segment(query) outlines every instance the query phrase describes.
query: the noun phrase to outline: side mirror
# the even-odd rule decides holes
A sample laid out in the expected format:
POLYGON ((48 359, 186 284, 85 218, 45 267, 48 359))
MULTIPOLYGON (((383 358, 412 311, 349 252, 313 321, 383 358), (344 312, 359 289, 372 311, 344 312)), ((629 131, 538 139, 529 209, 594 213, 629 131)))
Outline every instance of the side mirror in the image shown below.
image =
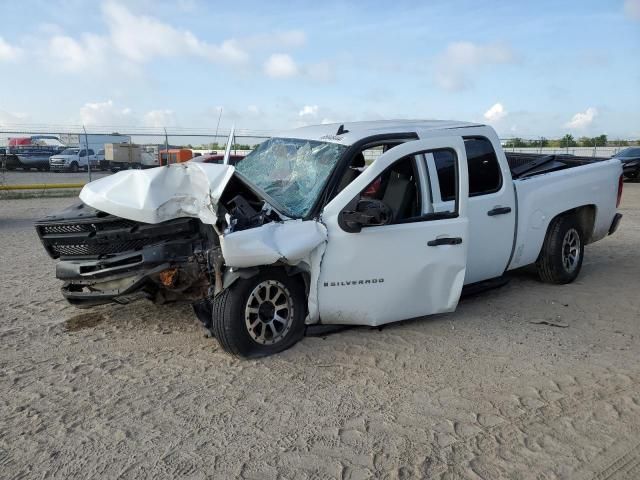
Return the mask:
POLYGON ((391 223, 393 215, 390 207, 380 200, 372 199, 361 199, 350 203, 345 209, 340 212, 339 219, 340 226, 347 232, 356 233, 361 231, 362 227, 367 226, 375 226, 386 225, 391 223))

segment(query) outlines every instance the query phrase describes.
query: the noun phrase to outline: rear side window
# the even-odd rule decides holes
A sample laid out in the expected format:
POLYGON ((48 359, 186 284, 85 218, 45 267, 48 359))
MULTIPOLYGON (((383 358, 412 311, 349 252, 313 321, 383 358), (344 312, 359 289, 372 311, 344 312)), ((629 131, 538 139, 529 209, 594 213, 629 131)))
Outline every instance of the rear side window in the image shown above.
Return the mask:
MULTIPOLYGON (((501 188, 502 178, 497 157, 490 141, 485 138, 468 138, 464 140, 467 158, 469 182, 469 196, 472 197, 496 192, 501 188)), ((452 152, 447 150, 434 151, 434 160, 442 201, 449 201, 454 199, 455 193, 455 158, 452 152)))
POLYGON ((456 180, 455 164, 456 160, 455 155, 451 150, 440 150, 433 152, 434 161, 436 166, 437 174, 441 197, 441 201, 447 201, 454 200, 455 196, 455 178, 456 180))
POLYGON ((502 180, 500 169, 496 154, 490 141, 485 138, 468 138, 464 140, 467 158, 469 178, 469 197, 497 192, 501 188, 502 180))

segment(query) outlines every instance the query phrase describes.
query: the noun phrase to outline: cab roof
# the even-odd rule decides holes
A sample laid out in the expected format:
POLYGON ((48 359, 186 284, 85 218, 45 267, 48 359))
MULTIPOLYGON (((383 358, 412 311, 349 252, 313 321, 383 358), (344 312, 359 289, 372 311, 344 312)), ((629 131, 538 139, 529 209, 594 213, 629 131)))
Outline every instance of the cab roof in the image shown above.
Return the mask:
POLYGON ((431 131, 484 126, 483 124, 456 121, 440 120, 378 120, 370 121, 335 123, 307 126, 291 130, 279 132, 276 137, 324 141, 346 145, 351 145, 365 138, 380 134, 401 133, 417 133, 421 131, 431 131))

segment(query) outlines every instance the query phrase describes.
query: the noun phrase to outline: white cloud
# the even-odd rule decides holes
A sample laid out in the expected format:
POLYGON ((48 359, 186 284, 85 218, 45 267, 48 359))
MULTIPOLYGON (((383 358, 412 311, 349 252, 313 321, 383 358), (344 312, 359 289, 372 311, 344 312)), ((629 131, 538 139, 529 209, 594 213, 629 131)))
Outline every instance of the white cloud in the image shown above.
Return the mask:
POLYGON ((110 99, 104 102, 86 103, 80 110, 81 123, 87 126, 91 125, 102 126, 124 126, 136 123, 133 117, 131 109, 127 108, 118 109, 110 99))
POLYGON ((0 61, 14 61, 18 59, 22 54, 22 49, 18 47, 12 45, 7 42, 0 35, 0 61))
POLYGON ((591 125, 594 119, 598 114, 597 109, 593 107, 589 107, 583 112, 579 112, 574 115, 571 120, 564 125, 566 128, 583 129, 591 125))
POLYGON ((287 54, 272 54, 264 64, 264 73, 268 76, 274 78, 287 78, 295 76, 298 74, 298 68, 295 62, 291 56, 287 54))
MULTIPOLYGON (((106 34, 84 33, 67 34, 57 25, 47 24, 40 27, 38 35, 32 37, 30 50, 44 63, 57 70, 75 73, 97 70, 101 73, 116 71, 127 74, 139 74, 142 70, 142 65, 160 58, 193 58, 240 67, 248 66, 252 52, 270 53, 275 50, 283 53, 272 54, 263 65, 264 73, 275 78, 286 78, 299 75, 320 80, 332 78, 332 73, 328 64, 319 63, 310 65, 303 71, 286 51, 303 46, 307 43, 306 33, 299 29, 254 34, 244 37, 223 39, 218 42, 208 42, 187 29, 181 29, 152 16, 138 13, 130 9, 129 4, 116 0, 106 0, 102 5, 102 27, 106 30, 106 34)), ((22 49, 9 44, 0 36, 0 61, 14 59, 23 54, 22 49)), ((185 7, 192 8, 190 1, 186 0, 185 7)))
POLYGON ((170 57, 184 55, 192 55, 199 56, 215 61, 234 63, 244 63, 248 58, 248 54, 240 48, 235 40, 226 40, 219 45, 209 44, 198 39, 194 34, 187 30, 181 31, 152 17, 134 15, 125 6, 112 1, 103 4, 103 12, 107 26, 110 32, 110 40, 115 49, 128 59, 135 62, 147 62, 156 57, 170 57))
POLYGON ((625 0, 624 6, 625 14, 632 19, 636 20, 640 20, 640 0, 625 0))
POLYGON ((255 105, 250 105, 247 107, 247 111, 252 115, 259 115, 260 113, 260 108, 255 105))
POLYGON ((303 117, 307 116, 313 117, 317 116, 319 108, 318 105, 306 105, 299 111, 298 116, 303 117))
POLYGON ((97 35, 89 34, 83 34, 80 40, 76 40, 68 36, 62 35, 55 35, 50 38, 47 46, 46 57, 55 69, 73 72, 77 72, 92 68, 100 67, 104 62, 108 47, 108 43, 104 38, 97 35))
POLYGON ((488 109, 484 114, 484 118, 489 122, 497 122, 507 116, 508 112, 504 108, 502 104, 498 102, 488 109))
POLYGON ((145 126, 159 128, 161 127, 174 126, 177 124, 174 112, 168 109, 161 110, 154 110, 147 112, 144 116, 143 122, 145 126))
POLYGON ((459 91, 471 86, 473 75, 483 68, 493 65, 514 63, 516 59, 514 52, 509 46, 502 44, 492 44, 480 45, 469 42, 456 42, 448 45, 446 49, 436 60, 436 69, 435 80, 438 86, 448 91, 459 91))

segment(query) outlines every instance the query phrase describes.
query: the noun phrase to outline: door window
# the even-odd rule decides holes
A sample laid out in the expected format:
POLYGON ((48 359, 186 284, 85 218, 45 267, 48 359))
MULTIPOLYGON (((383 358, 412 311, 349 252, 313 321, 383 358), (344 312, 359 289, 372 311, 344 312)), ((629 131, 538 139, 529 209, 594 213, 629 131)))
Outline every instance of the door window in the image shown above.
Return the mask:
POLYGON ((389 207, 393 214, 393 224, 410 218, 420 216, 421 211, 418 176, 414 166, 414 156, 410 155, 397 161, 373 181, 361 193, 361 200, 379 200, 389 207))
MULTIPOLYGON (((496 154, 489 139, 478 137, 464 139, 467 160, 469 180, 469 196, 472 197, 497 192, 501 188, 502 178, 496 154)), ((454 199, 455 189, 455 158, 453 152, 446 150, 435 151, 433 156, 440 193, 442 201, 449 201, 454 199)))
POLYGON ((470 197, 497 192, 501 188, 502 182, 502 178, 499 165, 496 154, 490 141, 485 138, 477 137, 479 138, 467 138, 464 140, 468 166, 469 178, 469 195, 470 197))
MULTIPOLYGON (((389 207, 393 214, 393 223, 402 223, 452 218, 458 216, 457 175, 457 157, 454 151, 449 148, 425 152, 421 152, 401 158, 389 167, 362 191, 359 198, 363 200, 379 200, 389 207), (428 188, 421 190, 417 162, 432 155, 445 160, 440 163, 448 167, 442 169, 442 174, 451 185, 450 190, 447 194, 452 203, 435 208, 431 200, 431 195, 428 188)), ((428 184, 425 178, 424 183, 428 184)))

